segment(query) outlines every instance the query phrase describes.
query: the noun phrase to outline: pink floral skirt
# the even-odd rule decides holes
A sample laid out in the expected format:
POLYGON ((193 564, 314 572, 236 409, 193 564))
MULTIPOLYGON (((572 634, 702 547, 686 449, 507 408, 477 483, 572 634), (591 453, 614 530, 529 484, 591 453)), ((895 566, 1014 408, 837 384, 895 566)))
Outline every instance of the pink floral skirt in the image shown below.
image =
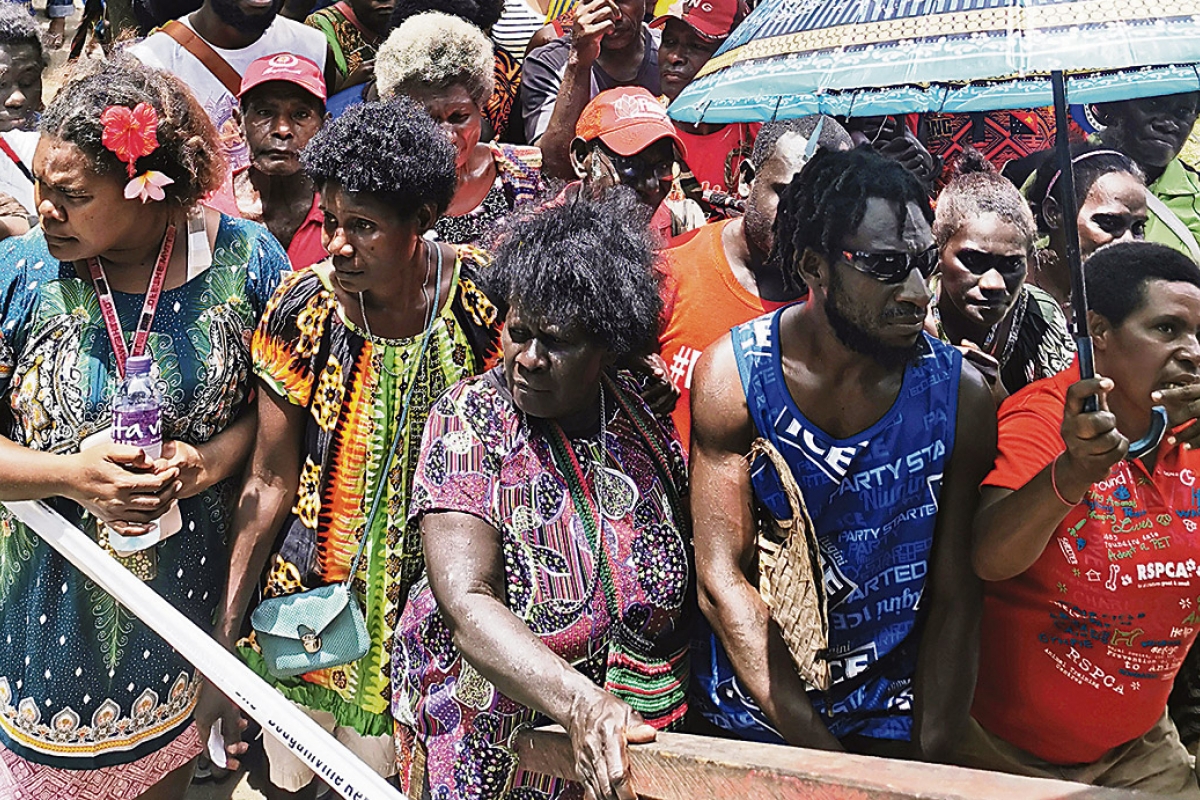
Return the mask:
POLYGON ((164 748, 127 764, 92 770, 72 770, 55 768, 27 761, 0 745, 0 799, 9 800, 127 800, 137 798, 171 772, 186 764, 203 751, 197 727, 193 724, 164 748))

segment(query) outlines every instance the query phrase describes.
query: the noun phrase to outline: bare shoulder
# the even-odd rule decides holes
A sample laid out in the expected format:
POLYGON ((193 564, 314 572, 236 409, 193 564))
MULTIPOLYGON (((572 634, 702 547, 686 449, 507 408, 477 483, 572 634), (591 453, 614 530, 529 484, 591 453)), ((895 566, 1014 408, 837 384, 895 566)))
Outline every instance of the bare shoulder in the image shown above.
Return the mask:
POLYGON ((982 423, 995 428, 996 408, 990 387, 983 376, 969 360, 964 358, 961 363, 961 367, 958 397, 958 415, 960 427, 964 421, 972 425, 982 423))
POLYGON ((749 445, 753 428, 734 352, 731 334, 727 333, 707 349, 698 361, 691 391, 691 403, 693 448, 728 450, 745 452, 749 445))
POLYGON ((966 463, 965 469, 973 474, 988 469, 995 457, 997 434, 997 412, 991 390, 982 374, 967 359, 962 359, 958 396, 958 408, 954 452, 953 456, 960 465, 966 463))

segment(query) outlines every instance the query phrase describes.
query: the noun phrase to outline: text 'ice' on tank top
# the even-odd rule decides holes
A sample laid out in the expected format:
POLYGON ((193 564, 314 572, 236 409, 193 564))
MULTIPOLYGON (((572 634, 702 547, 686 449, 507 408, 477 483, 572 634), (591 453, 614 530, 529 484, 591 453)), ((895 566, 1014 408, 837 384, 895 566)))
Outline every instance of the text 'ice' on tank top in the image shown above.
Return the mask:
MULTIPOLYGON (((784 380, 779 341, 781 309, 732 329, 733 347, 750 414, 759 435, 770 441, 789 463, 816 528, 823 560, 830 615, 829 651, 834 685, 826 692, 810 690, 810 699, 835 737, 853 734, 884 739, 909 740, 912 726, 912 681, 916 666, 919 631, 913 636, 928 569, 944 469, 953 450, 962 354, 922 333, 921 356, 906 368, 901 389, 891 409, 867 429, 847 439, 835 439, 808 420, 795 403, 784 380)), ((757 503, 779 519, 791 518, 791 512, 776 472, 762 456, 751 465, 751 483, 757 503)))

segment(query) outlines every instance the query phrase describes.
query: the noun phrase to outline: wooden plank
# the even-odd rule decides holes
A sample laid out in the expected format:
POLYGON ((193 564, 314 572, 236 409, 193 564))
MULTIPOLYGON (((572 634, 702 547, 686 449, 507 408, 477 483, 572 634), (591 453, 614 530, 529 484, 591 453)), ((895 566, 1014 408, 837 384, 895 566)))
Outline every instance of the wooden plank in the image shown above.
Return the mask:
MULTIPOLYGON (((1070 782, 1037 779, 945 766, 682 734, 660 733, 656 743, 630 746, 635 789, 642 800, 729 800, 733 798, 772 798, 779 800, 942 800, 953 798, 980 800, 1130 800, 1146 796, 1123 790, 1098 788, 1070 782)), ((524 731, 515 740, 522 768, 571 779, 575 776, 569 739, 560 727, 524 731)))

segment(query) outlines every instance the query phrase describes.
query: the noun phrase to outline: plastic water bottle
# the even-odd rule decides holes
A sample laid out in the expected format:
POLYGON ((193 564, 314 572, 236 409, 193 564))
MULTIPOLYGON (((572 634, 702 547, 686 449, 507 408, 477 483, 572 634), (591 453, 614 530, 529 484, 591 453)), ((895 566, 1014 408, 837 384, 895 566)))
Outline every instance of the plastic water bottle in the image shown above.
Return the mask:
POLYGON ((149 355, 131 356, 127 359, 125 377, 114 400, 112 436, 113 442, 141 448, 152 462, 161 456, 162 446, 162 399, 151 376, 153 361, 149 355))

